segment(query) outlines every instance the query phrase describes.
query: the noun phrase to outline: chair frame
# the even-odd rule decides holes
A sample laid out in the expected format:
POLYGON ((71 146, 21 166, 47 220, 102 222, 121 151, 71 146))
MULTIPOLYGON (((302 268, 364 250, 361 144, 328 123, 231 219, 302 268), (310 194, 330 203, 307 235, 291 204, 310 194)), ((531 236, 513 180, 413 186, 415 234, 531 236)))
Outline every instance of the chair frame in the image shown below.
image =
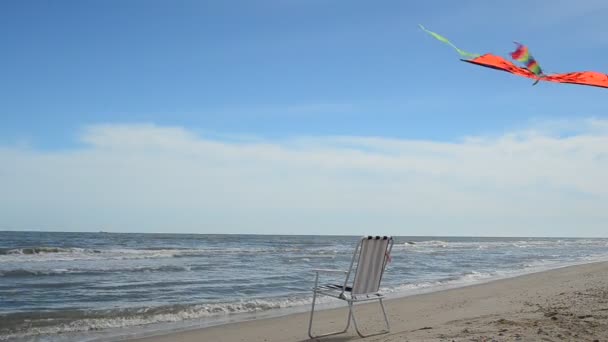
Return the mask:
POLYGON ((383 334, 390 332, 390 326, 383 302, 384 296, 379 290, 375 292, 352 295, 352 288, 348 288, 349 279, 357 259, 357 264, 354 271, 356 277, 358 267, 361 256, 361 248, 364 240, 378 239, 389 239, 384 256, 382 266, 378 287, 380 286, 385 269, 395 240, 390 236, 363 236, 359 241, 355 249, 348 271, 329 269, 314 269, 315 275, 315 281, 313 289, 313 297, 309 323, 308 334, 311 339, 346 333, 350 326, 351 319, 358 335, 363 338, 383 334), (318 294, 324 295, 347 301, 349 311, 346 326, 343 330, 326 333, 318 335, 313 335, 312 330, 315 308, 315 304, 318 294), (373 301, 378 299, 382 312, 386 327, 387 328, 378 332, 366 335, 361 332, 358 327, 353 308, 355 303, 360 302, 373 301), (336 292, 336 288, 332 291, 319 285, 319 274, 342 274, 346 276, 343 285, 339 288, 340 292, 336 292))

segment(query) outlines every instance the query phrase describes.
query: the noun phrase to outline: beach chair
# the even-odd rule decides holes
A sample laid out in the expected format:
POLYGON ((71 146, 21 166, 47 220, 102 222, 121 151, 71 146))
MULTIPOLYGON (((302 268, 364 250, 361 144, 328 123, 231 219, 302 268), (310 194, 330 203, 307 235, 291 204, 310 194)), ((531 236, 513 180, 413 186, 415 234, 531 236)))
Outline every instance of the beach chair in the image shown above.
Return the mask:
POLYGON ((383 302, 384 295, 379 292, 381 282, 394 242, 391 236, 364 236, 359 241, 356 247, 348 270, 315 269, 315 280, 313 290, 313 299, 308 330, 308 334, 311 339, 344 333, 349 329, 351 318, 357 333, 360 337, 365 337, 387 333, 391 330, 383 302), (317 335, 313 335, 312 328, 315 310, 315 303, 318 295, 324 295, 347 301, 349 310, 346 325, 344 330, 317 335), (364 335, 358 328, 353 309, 353 304, 360 302, 373 301, 378 299, 387 329, 372 334, 364 335), (345 275, 344 281, 339 284, 319 284, 319 274, 345 275), (351 274, 354 274, 351 281, 351 274))

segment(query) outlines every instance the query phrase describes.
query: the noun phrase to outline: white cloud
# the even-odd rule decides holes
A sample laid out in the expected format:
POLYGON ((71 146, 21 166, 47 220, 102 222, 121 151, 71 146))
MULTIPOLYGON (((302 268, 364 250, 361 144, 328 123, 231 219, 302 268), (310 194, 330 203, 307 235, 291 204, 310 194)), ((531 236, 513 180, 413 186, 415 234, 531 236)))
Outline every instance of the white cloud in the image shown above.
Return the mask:
POLYGON ((608 121, 591 119, 586 121, 544 123, 527 130, 496 137, 469 137, 457 142, 414 141, 373 137, 299 137, 277 141, 256 140, 229 142, 201 137, 182 127, 163 127, 152 125, 98 125, 83 130, 84 148, 66 151, 38 151, 21 147, 4 147, 0 152, 0 229, 42 229, 235 233, 361 234, 429 235, 608 236, 605 226, 608 215, 608 121))

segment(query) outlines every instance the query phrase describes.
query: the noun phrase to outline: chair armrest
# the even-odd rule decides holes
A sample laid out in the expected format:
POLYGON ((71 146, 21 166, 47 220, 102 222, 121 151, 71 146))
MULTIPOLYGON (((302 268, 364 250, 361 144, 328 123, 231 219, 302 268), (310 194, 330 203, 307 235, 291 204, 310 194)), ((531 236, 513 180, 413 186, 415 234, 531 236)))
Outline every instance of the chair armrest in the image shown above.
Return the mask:
POLYGON ((314 269, 311 271, 318 273, 338 273, 345 274, 348 272, 343 270, 329 269, 314 269))

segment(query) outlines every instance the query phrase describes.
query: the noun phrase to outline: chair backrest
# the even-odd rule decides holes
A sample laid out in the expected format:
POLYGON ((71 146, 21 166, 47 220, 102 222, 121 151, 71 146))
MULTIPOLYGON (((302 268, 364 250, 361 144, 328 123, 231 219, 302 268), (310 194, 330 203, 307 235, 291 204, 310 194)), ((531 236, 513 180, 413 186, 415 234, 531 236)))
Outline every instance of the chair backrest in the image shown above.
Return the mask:
POLYGON ((379 290, 383 274, 393 246, 393 238, 389 236, 366 236, 361 238, 353 256, 350 269, 353 270, 353 264, 357 261, 356 269, 352 285, 351 295, 359 295, 377 293, 379 290))

